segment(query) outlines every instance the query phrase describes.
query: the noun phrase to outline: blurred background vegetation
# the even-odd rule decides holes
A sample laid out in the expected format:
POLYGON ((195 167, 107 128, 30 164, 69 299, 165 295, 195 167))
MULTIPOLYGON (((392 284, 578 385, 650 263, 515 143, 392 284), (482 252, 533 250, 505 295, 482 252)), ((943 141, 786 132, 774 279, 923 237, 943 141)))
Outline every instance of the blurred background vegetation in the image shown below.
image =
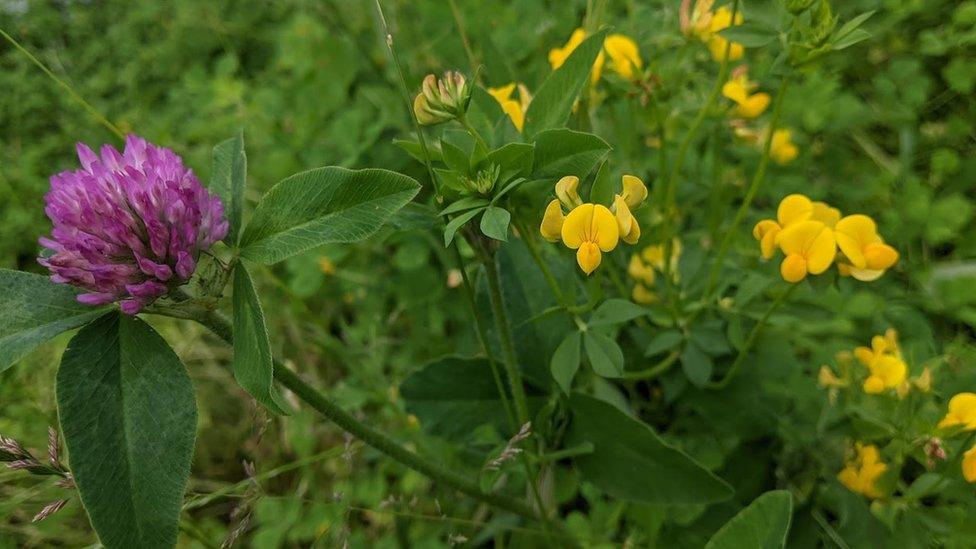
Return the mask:
MULTIPOLYGON (((168 0, 164 2, 105 0, 0 0, 0 26, 116 125, 178 151, 206 182, 212 145, 245 128, 252 199, 290 173, 317 166, 384 167, 425 179, 423 168, 391 142, 412 130, 372 3, 361 0, 168 0)), ((844 211, 870 208, 910 267, 885 284, 901 289, 896 299, 862 291, 831 295, 836 312, 799 332, 807 340, 803 368, 810 373, 834 348, 817 349, 822 332, 841 333, 851 341, 860 323, 882 329, 893 323, 924 357, 942 353, 948 370, 973 363, 972 328, 976 320, 976 233, 973 228, 976 157, 976 0, 848 0, 834 5, 844 17, 877 9, 867 28, 876 36, 806 74, 787 98, 784 117, 802 151, 790 168, 774 170, 755 209, 771 211, 782 195, 798 191, 828 199, 844 211)), ((287 419, 271 419, 233 385, 226 364, 228 350, 188 326, 160 321, 197 383, 201 424, 181 542, 189 547, 217 545, 244 522, 251 546, 395 547, 409 538, 419 548, 491 539, 491 530, 474 527, 484 514, 475 504, 432 488, 425 479, 344 438, 341 431, 304 410, 287 419), (261 487, 249 485, 242 462, 254 462, 261 487)), ((475 349, 462 295, 448 279, 444 249, 431 232, 417 231, 373 239, 363 246, 324 248, 269 269, 260 277, 276 351, 313 372, 339 403, 441 460, 463 459, 441 441, 422 435, 405 410, 395 388, 417 366, 438 355, 475 349)), ((42 208, 50 174, 74 167, 73 143, 113 143, 115 138, 7 41, 0 44, 0 267, 38 271, 36 239, 50 229, 42 208)), ((519 80, 533 89, 550 70, 545 55, 580 24, 588 2, 463 0, 457 4, 475 54, 505 60, 485 73, 489 86, 519 80)), ((716 469, 762 448, 760 463, 749 466, 758 487, 769 474, 800 476, 818 441, 796 425, 815 423, 819 396, 811 382, 805 392, 792 395, 790 420, 764 416, 734 443, 722 438, 720 426, 682 439, 686 450, 716 469)), ((684 67, 668 63, 683 40, 677 25, 678 1, 610 1, 601 21, 636 39, 646 60, 681 97, 671 105, 676 118, 697 108, 717 69, 702 48, 684 67)), ((471 68, 447 1, 382 1, 411 87, 426 73, 471 68)), ((81 546, 95 542, 77 500, 46 522, 30 524, 38 508, 61 495, 51 484, 0 470, 0 547, 81 546)), ((63 338, 0 376, 0 432, 43 449, 48 425, 56 425, 53 378, 63 338)), ((646 145, 650 129, 611 111, 594 130, 616 147, 610 163, 656 181, 654 154, 646 145)), ((570 516, 571 527, 582 537, 613 541, 622 510, 612 503, 591 501, 586 515, 570 516)), ((697 547, 729 515, 690 511, 670 523, 662 538, 697 547)), ((856 546, 881 526, 852 501, 841 534, 856 546)), ((733 189, 740 188, 755 159, 749 153, 732 150, 718 175, 733 189)), ((816 539, 814 518, 797 518, 794 537, 816 539)), ((751 74, 769 88, 776 82, 761 71, 772 62, 759 53, 751 74)), ((959 373, 946 395, 976 382, 974 373, 959 373)), ((693 168, 703 179, 716 164, 704 152, 693 168)), ((691 398, 689 407, 704 417, 722 414, 691 398)), ((796 357, 788 349, 774 359, 800 370, 796 357)), ((761 12, 767 2, 749 1, 745 9, 761 12)))

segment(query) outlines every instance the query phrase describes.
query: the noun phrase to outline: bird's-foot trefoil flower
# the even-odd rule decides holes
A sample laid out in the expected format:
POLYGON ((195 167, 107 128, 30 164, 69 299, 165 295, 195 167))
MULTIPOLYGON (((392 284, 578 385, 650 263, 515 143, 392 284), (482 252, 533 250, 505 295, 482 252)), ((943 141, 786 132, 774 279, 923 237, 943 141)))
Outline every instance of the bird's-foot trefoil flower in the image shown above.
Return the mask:
MULTIPOLYGON (((635 284, 632 293, 632 298, 636 303, 645 304, 651 304, 657 301, 657 296, 653 290, 658 272, 664 273, 665 261, 665 247, 662 243, 645 247, 641 252, 632 254, 628 267, 628 275, 634 280, 635 284)), ((676 237, 672 243, 670 267, 671 277, 673 281, 678 281, 678 271, 677 266, 681 253, 681 243, 676 237)))
POLYGON ((722 90, 723 96, 735 102, 736 106, 733 112, 735 116, 742 118, 755 118, 762 114, 768 108, 771 99, 769 94, 762 92, 755 92, 757 84, 748 80, 748 67, 742 66, 733 71, 731 79, 724 84, 722 90))
POLYGON ((610 207, 600 204, 584 203, 578 193, 579 179, 575 176, 567 176, 560 179, 555 186, 556 198, 547 205, 539 231, 544 238, 552 242, 562 241, 566 246, 577 251, 577 263, 588 276, 598 267, 602 260, 602 253, 612 251, 621 239, 627 243, 636 243, 640 235, 639 223, 633 215, 631 203, 635 209, 642 203, 647 194, 646 188, 639 178, 624 175, 621 193, 616 195, 610 207))
POLYGON ((716 61, 721 61, 726 58, 726 53, 729 61, 736 61, 742 58, 744 54, 744 49, 743 45, 735 42, 731 42, 721 35, 720 31, 735 25, 741 25, 743 22, 743 17, 741 13, 736 13, 733 21, 732 10, 726 6, 722 6, 713 13, 710 21, 709 36, 707 40, 707 44, 713 59, 716 61))
POLYGON ((226 236, 228 229, 220 199, 206 190, 194 174, 172 150, 151 144, 139 137, 129 135, 122 153, 109 145, 102 146, 99 156, 82 142, 76 145, 82 168, 53 175, 44 210, 53 223, 52 235, 40 239, 40 245, 50 251, 37 260, 51 271, 53 282, 73 285, 87 290, 76 298, 84 304, 100 305, 117 301, 125 314, 135 314, 148 304, 188 281, 195 271, 201 253, 226 236))
POLYGON ((770 157, 776 162, 781 165, 786 165, 793 161, 799 154, 799 150, 792 140, 792 132, 788 129, 778 129, 773 132, 772 139, 770 145, 770 157))
POLYGON ((419 123, 423 125, 433 125, 449 121, 463 115, 467 108, 471 95, 471 87, 460 72, 448 71, 439 80, 434 74, 428 74, 423 80, 421 92, 415 97, 413 105, 414 113, 419 123))
POLYGON ((871 347, 859 347, 854 350, 854 355, 862 365, 868 369, 869 373, 862 386, 863 390, 869 394, 878 394, 894 388, 900 396, 904 397, 911 385, 907 381, 908 368, 901 354, 897 339, 897 332, 893 329, 888 329, 884 335, 877 335, 872 338, 871 347))
MULTIPOLYGON (((638 46, 634 40, 624 34, 610 34, 604 40, 603 46, 591 69, 590 78, 590 84, 594 85, 600 80, 608 57, 610 61, 609 68, 615 73, 627 80, 636 80, 640 78, 643 65, 638 46)), ((581 28, 576 28, 564 46, 551 49, 548 55, 549 63, 553 70, 558 69, 587 37, 586 31, 581 28)))
POLYGON ((504 113, 508 115, 516 129, 521 132, 524 126, 525 114, 531 101, 531 94, 523 84, 514 82, 507 85, 496 88, 488 88, 488 92, 494 97, 501 107, 504 113), (513 98, 513 93, 518 90, 518 99, 513 98))
POLYGON ((963 476, 968 483, 976 483, 976 446, 973 446, 963 454, 963 457, 961 465, 963 476))
POLYGON ((947 428, 959 426, 966 431, 976 430, 976 394, 969 392, 964 392, 955 395, 949 401, 947 413, 937 426, 940 428, 947 428))
POLYGON ((860 214, 855 214, 844 217, 837 222, 835 229, 838 246, 844 254, 846 261, 839 263, 842 274, 849 275, 861 281, 873 281, 882 276, 887 269, 897 263, 899 256, 898 252, 892 247, 886 244, 878 233, 876 224, 870 217, 860 214))
POLYGON ((859 443, 855 445, 855 455, 846 464, 836 477, 848 489, 871 499, 881 498, 884 494, 878 484, 878 479, 888 471, 888 466, 881 460, 878 448, 873 445, 863 445, 859 443))

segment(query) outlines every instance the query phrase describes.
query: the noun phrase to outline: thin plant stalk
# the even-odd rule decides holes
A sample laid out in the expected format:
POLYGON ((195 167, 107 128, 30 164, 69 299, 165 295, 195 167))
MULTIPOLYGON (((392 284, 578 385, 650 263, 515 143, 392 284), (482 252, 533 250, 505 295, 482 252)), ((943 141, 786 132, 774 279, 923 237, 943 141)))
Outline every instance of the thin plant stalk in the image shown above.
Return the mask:
POLYGON ((466 32, 462 17, 455 0, 449 0, 449 3, 453 18, 458 30, 463 47, 468 58, 472 73, 477 76, 479 75, 478 67, 479 67, 477 60, 466 32))
POLYGON ((721 389, 727 386, 738 373, 772 314, 777 310, 785 303, 795 290, 798 284, 790 284, 788 288, 782 292, 771 304, 764 314, 750 332, 745 341, 736 358, 725 375, 721 380, 711 383, 708 387, 712 389, 721 389))

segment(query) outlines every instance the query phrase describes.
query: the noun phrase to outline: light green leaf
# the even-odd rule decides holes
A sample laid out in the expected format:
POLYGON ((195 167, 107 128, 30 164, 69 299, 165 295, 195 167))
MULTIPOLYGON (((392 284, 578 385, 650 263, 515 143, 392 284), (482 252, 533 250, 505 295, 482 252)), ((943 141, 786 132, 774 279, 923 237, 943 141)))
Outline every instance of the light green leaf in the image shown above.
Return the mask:
POLYGON ((594 445, 594 453, 575 458, 575 462, 584 479, 590 481, 610 496, 624 500, 660 504, 705 504, 729 499, 733 494, 732 488, 682 452, 670 446, 649 426, 632 418, 610 404, 586 395, 574 394, 570 399, 573 421, 567 447, 589 442, 594 445))
POLYGON ((104 315, 80 331, 70 342, 57 373, 57 397, 60 421, 68 451, 70 468, 91 522, 101 541, 108 548, 170 548, 176 544, 181 507, 193 452, 197 415, 192 384, 180 360, 164 340, 144 321, 112 311, 104 315))
POLYGON ((779 31, 775 28, 754 22, 744 23, 744 24, 727 27, 719 32, 722 37, 748 48, 761 47, 775 40, 779 36, 779 31))
MULTIPOLYGON (((420 163, 426 164, 423 145, 416 141, 400 139, 394 139, 393 144, 403 150, 420 163)), ((441 150, 428 142, 427 153, 431 162, 443 162, 441 150)))
POLYGON ((575 330, 566 336, 556 349, 550 361, 550 370, 553 377, 563 392, 568 394, 571 388, 573 379, 579 367, 581 355, 580 350, 582 334, 575 330))
POLYGON ((677 330, 665 330, 655 335, 645 350, 644 356, 650 357, 675 348, 683 341, 683 336, 681 332, 677 330))
POLYGON ((618 378, 623 375, 624 365, 624 359, 622 351, 617 343, 612 339, 601 333, 590 330, 584 333, 584 342, 586 354, 595 373, 603 377, 612 378, 618 378))
POLYGON ((713 360, 697 346, 693 341, 689 341, 682 352, 681 359, 682 369, 691 383, 697 387, 704 387, 709 381, 713 371, 713 360))
POLYGON ((441 147, 443 154, 443 160, 449 169, 461 174, 468 174, 470 170, 468 154, 457 146, 442 138, 441 143, 441 147))
POLYGON ((215 146, 212 153, 213 164, 210 190, 216 193, 220 198, 223 204, 225 216, 229 223, 229 229, 224 241, 232 246, 236 244, 242 220, 247 167, 247 162, 243 137, 243 129, 236 136, 220 143, 215 146))
POLYGON ((234 346, 233 369, 235 378, 240 385, 259 402, 273 413, 285 415, 289 413, 287 408, 273 383, 273 360, 263 311, 252 281, 243 263, 239 262, 234 268, 233 279, 233 324, 234 346))
POLYGON ((515 175, 528 175, 532 168, 534 155, 534 145, 525 143, 509 143, 501 147, 490 152, 485 159, 479 164, 483 167, 494 164, 500 166, 501 170, 500 180, 504 180, 515 175))
POLYGON ((784 490, 765 492, 723 526, 706 544, 706 549, 737 549, 741 548, 770 549, 777 549, 785 547, 792 516, 792 498, 789 492, 784 490))
POLYGON ((623 323, 645 315, 648 310, 628 300, 616 298, 611 298, 603 302, 594 312, 587 324, 592 326, 613 325, 623 323))
POLYGON ((511 213, 502 208, 495 206, 488 206, 481 219, 480 228, 483 234, 491 238, 502 241, 507 241, 508 237, 508 229, 511 218, 511 213))
POLYGON ((544 131, 538 134, 535 143, 535 157, 532 175, 536 178, 555 178, 571 175, 584 178, 605 158, 611 148, 607 142, 597 135, 562 128, 544 131))
POLYGON ((849 35, 855 30, 857 29, 875 13, 875 9, 856 16, 847 22, 836 31, 833 36, 833 40, 836 41, 843 39, 849 35))
POLYGON ((93 320, 105 312, 105 308, 95 308, 77 302, 78 291, 70 286, 52 283, 46 276, 12 270, 0 269, 0 309, 3 313, 0 317, 0 372, 6 370, 41 344, 63 332, 79 327, 93 320))
POLYGON ((460 199, 452 203, 441 211, 438 215, 443 216, 460 212, 466 210, 478 207, 486 206, 490 203, 487 199, 481 197, 469 196, 460 199))
POLYGON ((602 50, 607 31, 603 30, 589 37, 577 47, 561 67, 550 74, 542 84, 527 109, 523 131, 523 135, 532 138, 542 131, 563 126, 571 113, 573 105, 590 76, 592 67, 598 55, 602 50))
POLYGON ((855 29, 844 37, 835 42, 830 46, 836 51, 843 50, 863 41, 872 38, 873 35, 864 29, 855 29))
POLYGON ((448 222, 444 231, 444 243, 445 247, 449 247, 453 240, 457 231, 464 225, 485 209, 484 207, 479 207, 461 214, 455 217, 448 222))
POLYGON ((412 178, 390 171, 379 169, 350 170, 338 167, 323 167, 299 173, 282 180, 269 191, 258 205, 241 238, 242 256, 264 264, 272 264, 326 243, 340 243, 360 241, 372 235, 398 210, 411 200, 419 190, 419 184, 412 178))

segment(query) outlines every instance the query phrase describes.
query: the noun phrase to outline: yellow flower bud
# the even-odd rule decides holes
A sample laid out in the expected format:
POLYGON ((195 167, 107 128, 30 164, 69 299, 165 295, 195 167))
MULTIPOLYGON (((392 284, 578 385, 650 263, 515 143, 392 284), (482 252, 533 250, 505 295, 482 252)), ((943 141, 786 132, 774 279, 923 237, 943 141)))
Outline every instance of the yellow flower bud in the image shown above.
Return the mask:
POLYGON ((578 193, 579 178, 575 176, 564 176, 555 184, 555 193, 558 198, 567 209, 571 210, 581 205, 582 201, 578 193))
POLYGON ((622 178, 622 196, 630 209, 635 209, 639 207, 647 197, 648 193, 647 188, 641 179, 632 175, 624 175, 622 178))
POLYGON ((791 131, 787 129, 779 129, 774 131, 770 147, 770 157, 780 165, 788 164, 798 156, 798 149, 791 139, 791 131))
POLYGON ((554 199, 547 206, 540 228, 540 232, 545 239, 551 242, 556 242, 560 240, 561 233, 564 219, 559 199, 554 199))
POLYGON ((976 394, 970 392, 958 393, 950 399, 946 416, 939 422, 938 428, 946 428, 961 425, 966 430, 976 430, 976 394))
POLYGON ((626 202, 621 195, 616 195, 614 201, 614 211, 616 216, 620 238, 629 244, 635 244, 640 238, 640 230, 639 223, 630 211, 626 202))

